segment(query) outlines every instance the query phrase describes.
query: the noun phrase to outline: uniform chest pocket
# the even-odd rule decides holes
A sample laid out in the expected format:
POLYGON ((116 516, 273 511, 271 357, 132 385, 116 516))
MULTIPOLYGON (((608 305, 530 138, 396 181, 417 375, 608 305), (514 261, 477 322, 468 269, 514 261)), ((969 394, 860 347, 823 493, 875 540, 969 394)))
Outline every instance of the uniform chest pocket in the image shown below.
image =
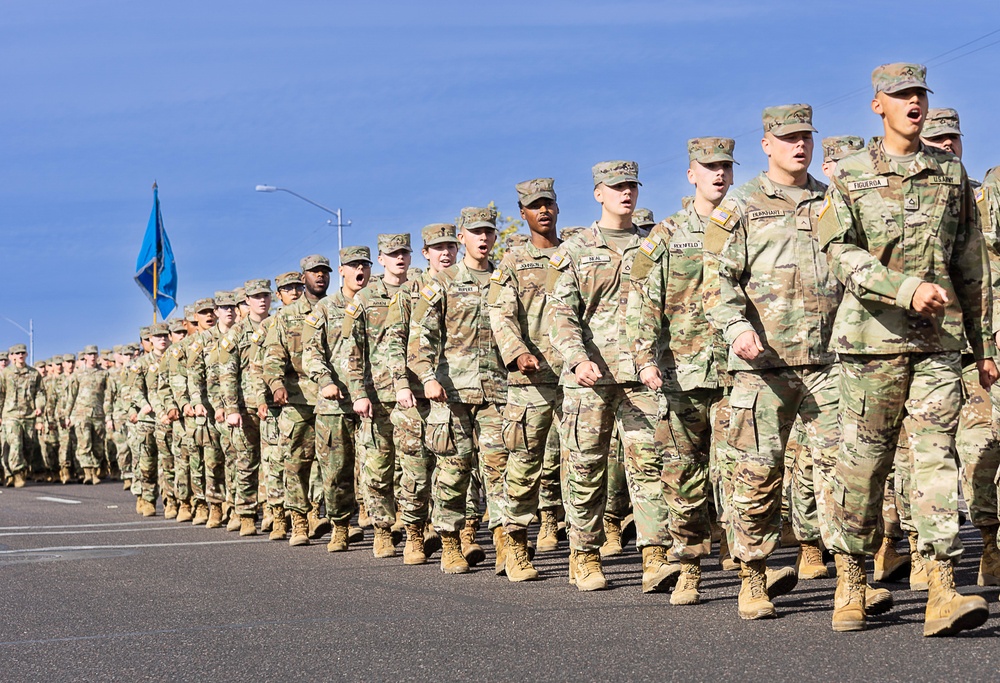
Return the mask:
MULTIPOLYGON (((859 208, 869 252, 878 258, 884 265, 888 265, 892 252, 903 236, 903 207, 898 200, 888 199, 877 189, 870 189, 852 197, 853 201, 859 208)), ((891 188, 882 188, 887 192, 891 188)))

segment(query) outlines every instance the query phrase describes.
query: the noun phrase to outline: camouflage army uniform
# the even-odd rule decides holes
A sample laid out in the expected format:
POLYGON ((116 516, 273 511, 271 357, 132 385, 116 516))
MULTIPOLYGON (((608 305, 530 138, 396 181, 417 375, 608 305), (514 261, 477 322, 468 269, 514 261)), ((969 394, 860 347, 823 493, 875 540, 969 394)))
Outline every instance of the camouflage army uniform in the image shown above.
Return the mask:
POLYGON ((285 494, 284 473, 285 466, 280 445, 280 435, 278 423, 282 407, 275 405, 271 391, 264 380, 263 371, 264 346, 269 330, 275 325, 275 316, 269 316, 250 337, 248 353, 249 365, 247 371, 251 379, 247 384, 251 393, 245 393, 245 399, 249 409, 263 405, 267 407, 266 417, 260 422, 261 440, 261 470, 265 479, 266 502, 273 511, 279 510, 284 515, 285 494))
POLYGON ((843 433, 835 480, 834 503, 839 532, 832 549, 847 555, 872 554, 882 541, 881 514, 884 482, 889 471, 901 425, 906 429, 913 460, 911 507, 923 557, 941 560, 959 557, 957 471, 951 452, 960 415, 962 366, 961 353, 967 341, 977 361, 997 354, 990 332, 989 268, 982 232, 976 224, 975 199, 964 168, 953 154, 922 146, 907 166, 889 159, 876 139, 865 149, 841 160, 820 221, 820 234, 834 272, 848 290, 837 316, 831 350, 839 352, 843 366, 840 417, 843 433), (946 289, 948 300, 942 319, 925 319, 910 309, 915 289, 927 280, 946 289))
POLYGON ((43 458, 46 468, 53 472, 59 469, 59 451, 58 428, 56 417, 56 406, 63 381, 63 375, 53 375, 49 374, 43 380, 43 388, 45 392, 46 402, 43 417, 45 428, 43 436, 43 458))
POLYGON ((155 506, 159 494, 158 457, 157 420, 165 414, 160 394, 157 390, 158 366, 163 356, 152 351, 145 354, 133 363, 129 370, 130 379, 129 398, 130 402, 129 418, 136 416, 137 420, 134 424, 135 442, 133 452, 134 461, 133 474, 138 483, 141 498, 155 506), (152 410, 142 415, 142 410, 147 404, 152 410))
POLYGON ((176 495, 175 450, 177 446, 174 441, 175 425, 180 408, 174 400, 170 385, 168 367, 170 357, 169 346, 156 364, 155 391, 158 397, 160 408, 157 416, 154 434, 157 442, 157 453, 160 485, 166 510, 174 510, 177 500, 176 495))
POLYGON ((46 399, 40 375, 36 369, 26 365, 22 368, 18 368, 12 363, 0 373, 0 414, 4 435, 4 447, 7 457, 7 467, 10 475, 23 475, 28 466, 27 459, 36 437, 35 428, 36 411, 44 411, 46 399))
POLYGON ((105 402, 108 380, 108 372, 99 368, 80 367, 70 378, 66 389, 69 419, 75 434, 77 445, 77 455, 81 468, 98 468, 105 459, 104 437, 105 433, 105 402))
POLYGON ((503 477, 508 459, 501 433, 503 412, 506 399, 506 370, 499 356, 490 327, 486 300, 490 284, 480 284, 463 260, 426 280, 412 314, 407 365, 424 385, 433 380, 440 382, 447 395, 447 403, 431 403, 426 420, 426 445, 436 458, 436 469, 432 489, 433 504, 432 523, 439 532, 454 533, 463 528, 467 514, 467 500, 472 471, 478 454, 480 472, 485 486, 491 530, 503 523, 503 477))
MULTIPOLYGON (((59 460, 60 468, 70 471, 74 470, 75 452, 75 436, 71 427, 65 425, 68 419, 67 388, 72 374, 67 373, 64 364, 63 379, 56 402, 55 413, 57 419, 59 447, 59 460)), ((71 361, 75 362, 75 357, 69 354, 62 356, 64 362, 71 361)))
POLYGON ((225 455, 220 436, 220 429, 215 419, 216 408, 221 407, 218 396, 218 384, 212 385, 213 365, 211 358, 222 332, 217 324, 198 334, 187 348, 187 377, 188 393, 192 409, 203 408, 207 415, 194 418, 195 425, 193 437, 194 446, 190 458, 192 497, 195 502, 199 502, 199 492, 203 490, 205 502, 214 505, 220 505, 226 501, 225 480, 225 455))
POLYGON ((196 454, 197 449, 194 438, 194 428, 195 418, 187 415, 184 409, 190 409, 191 403, 188 387, 188 357, 189 349, 195 342, 197 335, 191 335, 168 346, 163 362, 167 386, 163 388, 165 399, 169 406, 178 410, 179 417, 171 424, 171 439, 173 451, 174 485, 174 493, 179 503, 188 505, 205 504, 204 491, 202 486, 200 473, 193 472, 194 468, 201 469, 202 461, 196 454), (197 494, 193 493, 197 487, 197 494))
POLYGON ((730 400, 731 417, 727 440, 735 462, 731 506, 730 543, 733 555, 746 563, 766 558, 778 547, 785 448, 796 417, 802 417, 813 462, 820 517, 828 520, 828 480, 834 466, 839 433, 835 417, 838 401, 835 355, 827 349, 841 289, 820 252, 815 225, 827 186, 809 176, 798 203, 763 173, 729 194, 707 224, 704 240, 706 286, 704 300, 705 314, 729 347, 728 370, 736 373, 730 400), (732 349, 733 342, 746 331, 756 331, 765 349, 752 361, 741 360, 732 349))

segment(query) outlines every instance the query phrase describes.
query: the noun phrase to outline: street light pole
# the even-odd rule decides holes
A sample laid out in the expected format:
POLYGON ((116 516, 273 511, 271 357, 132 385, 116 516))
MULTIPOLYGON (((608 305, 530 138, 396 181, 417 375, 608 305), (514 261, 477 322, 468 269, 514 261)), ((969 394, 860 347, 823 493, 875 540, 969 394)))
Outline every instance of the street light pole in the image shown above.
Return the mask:
MULTIPOLYGON (((343 246, 342 230, 344 226, 351 226, 351 220, 343 222, 342 209, 331 209, 297 193, 289 189, 268 185, 257 184, 255 188, 256 192, 262 192, 271 193, 279 191, 285 192, 294 196, 336 217, 337 234, 338 240, 338 265, 339 263, 339 254, 343 246)), ((334 225, 333 220, 327 220, 328 225, 334 225)), ((340 276, 340 285, 343 286, 343 278, 340 276)))
POLYGON ((28 349, 29 347, 29 357, 28 364, 33 366, 33 319, 29 319, 29 327, 26 329, 16 322, 5 316, 0 316, 5 320, 19 329, 23 332, 28 335, 29 341, 28 349))

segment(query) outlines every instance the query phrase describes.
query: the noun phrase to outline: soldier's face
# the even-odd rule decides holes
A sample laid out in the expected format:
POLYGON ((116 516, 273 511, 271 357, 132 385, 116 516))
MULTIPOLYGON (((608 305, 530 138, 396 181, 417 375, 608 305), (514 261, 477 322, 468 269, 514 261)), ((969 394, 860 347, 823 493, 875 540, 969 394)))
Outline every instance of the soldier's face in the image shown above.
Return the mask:
POLYGON ((238 304, 236 310, 238 317, 242 319, 247 315, 250 309, 248 303, 245 301, 238 304))
POLYGON ((47 373, 46 366, 39 366, 35 368, 39 371, 40 376, 45 377, 47 373))
POLYGON ((912 140, 916 138, 922 129, 928 109, 928 99, 926 91, 920 88, 911 88, 897 93, 889 94, 882 92, 877 93, 871 105, 874 112, 883 117, 886 127, 893 132, 907 139, 912 140))
POLYGON ((614 215, 624 216, 631 215, 636 206, 639 193, 638 183, 629 181, 611 186, 600 184, 594 189, 595 199, 601 204, 604 210, 614 215))
POLYGON ((267 315, 271 304, 271 296, 270 292, 266 292, 247 296, 247 303, 250 313, 258 317, 263 317, 267 315))
POLYGON ((18 368, 22 368, 25 366, 25 362, 26 354, 22 352, 18 352, 14 353, 10 353, 9 356, 10 361, 18 368))
POLYGON ((301 296, 303 289, 303 285, 297 284, 283 286, 278 288, 278 294, 282 304, 287 306, 297 300, 301 296))
POLYGON ((152 346, 154 351, 161 353, 169 346, 169 339, 168 335, 155 335, 150 338, 152 346))
POLYGON ((379 252, 378 258, 378 262, 382 265, 386 272, 397 277, 403 277, 409 268, 412 260, 410 251, 403 249, 399 249, 387 254, 379 252))
POLYGON ((7 367, 9 363, 8 359, 0 359, 0 369, 7 367))
POLYGON ((960 135, 952 134, 939 135, 932 138, 923 138, 923 141, 928 145, 948 151, 961 159, 963 152, 962 140, 960 135))
POLYGON ((97 358, 97 354, 88 353, 83 355, 83 360, 86 367, 91 368, 96 367, 97 358))
POLYGON ((559 210, 556 202, 548 198, 540 198, 521 208, 520 212, 522 219, 526 221, 531 232, 546 235, 555 234, 559 210))
POLYGON ((197 312, 197 317, 200 330, 201 329, 207 329, 213 326, 216 321, 215 311, 211 309, 197 312))
POLYGON ((453 242, 447 242, 428 246, 423 249, 423 255, 428 261, 430 267, 434 272, 438 272, 442 271, 456 263, 458 250, 458 244, 453 242))
POLYGON ((72 373, 76 364, 72 361, 64 361, 62 366, 64 371, 67 375, 72 373))
POLYGON ((720 203, 733 183, 733 166, 731 162, 714 162, 703 164, 697 161, 692 161, 687 173, 689 182, 696 187, 696 192, 716 206, 720 203))
POLYGON ((62 365, 52 365, 48 367, 48 373, 51 375, 57 376, 62 374, 62 365))
POLYGON ((371 264, 366 261, 354 261, 339 266, 339 274, 343 278, 345 287, 350 291, 356 293, 365 287, 370 279, 371 271, 371 264))
POLYGON ((231 305, 226 305, 224 306, 217 306, 215 310, 217 321, 224 326, 231 326, 236 318, 236 307, 231 305))
POLYGON ((185 331, 173 332, 170 333, 170 338, 172 342, 177 342, 181 341, 185 338, 187 334, 186 329, 185 331))
POLYGON ((763 150, 772 164, 782 171, 792 175, 800 174, 807 171, 812 159, 814 144, 812 131, 802 131, 779 137, 767 132, 762 142, 763 150))
POLYGON ((478 227, 476 228, 463 228, 459 236, 468 253, 477 259, 481 260, 488 257, 497 239, 497 232, 495 229, 486 227, 478 227))
POLYGON ((330 283, 330 271, 325 268, 319 268, 303 272, 306 291, 314 297, 320 297, 325 296, 330 283))

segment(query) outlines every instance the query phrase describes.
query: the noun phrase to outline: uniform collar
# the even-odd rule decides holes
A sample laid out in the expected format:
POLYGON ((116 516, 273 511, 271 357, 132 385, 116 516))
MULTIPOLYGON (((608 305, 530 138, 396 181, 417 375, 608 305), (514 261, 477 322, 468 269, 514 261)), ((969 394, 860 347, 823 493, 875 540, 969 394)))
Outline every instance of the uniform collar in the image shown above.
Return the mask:
MULTIPOLYGON (((791 201, 785 194, 767 175, 766 170, 759 175, 759 181, 762 191, 770 197, 779 198, 791 201)), ((826 190, 825 186, 814 178, 809 174, 807 174, 807 184, 802 188, 807 194, 803 201, 808 201, 823 196, 826 190)))

